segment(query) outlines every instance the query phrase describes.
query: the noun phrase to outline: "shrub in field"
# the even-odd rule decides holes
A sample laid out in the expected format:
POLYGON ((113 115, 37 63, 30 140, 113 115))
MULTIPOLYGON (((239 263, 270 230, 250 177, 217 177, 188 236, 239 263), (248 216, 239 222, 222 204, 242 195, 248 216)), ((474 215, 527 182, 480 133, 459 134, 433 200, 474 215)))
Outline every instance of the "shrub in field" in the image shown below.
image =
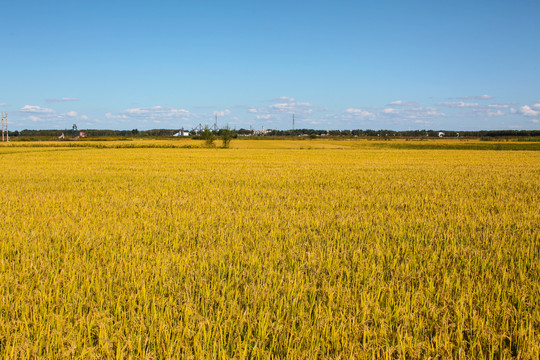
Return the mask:
POLYGON ((222 147, 225 148, 229 148, 229 147, 234 135, 229 126, 228 125, 220 131, 222 140, 222 147))
POLYGON ((215 136, 207 124, 202 131, 201 134, 201 139, 205 141, 205 146, 208 147, 215 147, 215 142, 214 144, 215 138, 215 136))

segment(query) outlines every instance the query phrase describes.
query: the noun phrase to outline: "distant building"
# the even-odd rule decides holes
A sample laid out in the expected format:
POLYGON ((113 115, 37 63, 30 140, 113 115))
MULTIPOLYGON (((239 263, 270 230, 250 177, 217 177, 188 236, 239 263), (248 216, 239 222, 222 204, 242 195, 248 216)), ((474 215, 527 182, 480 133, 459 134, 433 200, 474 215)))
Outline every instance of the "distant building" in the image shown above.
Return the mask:
POLYGON ((258 136, 265 135, 273 130, 268 129, 265 129, 263 125, 262 127, 262 130, 258 131, 259 130, 254 130, 253 133, 253 135, 258 136))
POLYGON ((183 130, 178 131, 177 133, 173 134, 174 137, 178 137, 182 136, 184 137, 189 136, 189 132, 182 129, 183 130))
POLYGON ((444 138, 445 134, 444 132, 440 132, 439 131, 438 136, 442 138, 443 136, 444 138))

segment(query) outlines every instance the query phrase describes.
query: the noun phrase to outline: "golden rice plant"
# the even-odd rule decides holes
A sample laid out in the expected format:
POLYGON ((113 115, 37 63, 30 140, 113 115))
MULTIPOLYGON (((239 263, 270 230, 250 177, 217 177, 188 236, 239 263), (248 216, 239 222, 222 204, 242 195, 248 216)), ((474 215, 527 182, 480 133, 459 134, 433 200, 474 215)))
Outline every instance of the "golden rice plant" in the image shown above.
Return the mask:
POLYGON ((273 359, 344 359, 447 358, 538 359, 540 354, 540 152, 386 148, 359 141, 235 141, 229 149, 198 149, 165 147, 163 142, 145 142, 141 147, 79 146, 1 146, 0 269, 0 358, 11 359, 273 359))

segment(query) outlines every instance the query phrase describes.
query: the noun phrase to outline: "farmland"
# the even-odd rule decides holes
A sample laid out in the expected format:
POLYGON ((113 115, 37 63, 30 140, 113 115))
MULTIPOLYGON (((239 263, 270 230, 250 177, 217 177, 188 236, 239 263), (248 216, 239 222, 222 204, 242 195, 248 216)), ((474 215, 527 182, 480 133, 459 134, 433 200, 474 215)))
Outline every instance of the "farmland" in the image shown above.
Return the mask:
POLYGON ((237 140, 230 149, 191 148, 197 141, 148 141, 106 142, 30 142, 0 146, 2 205, 0 209, 0 358, 155 359, 253 358, 346 359, 383 358, 540 358, 540 153, 538 143, 430 141, 237 140))

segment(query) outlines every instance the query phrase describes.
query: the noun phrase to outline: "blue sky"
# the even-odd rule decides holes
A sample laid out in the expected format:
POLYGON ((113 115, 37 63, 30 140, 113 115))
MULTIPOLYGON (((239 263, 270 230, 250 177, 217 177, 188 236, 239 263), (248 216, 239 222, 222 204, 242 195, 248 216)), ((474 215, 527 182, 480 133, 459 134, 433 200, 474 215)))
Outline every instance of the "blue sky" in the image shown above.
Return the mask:
POLYGON ((297 128, 338 129, 437 129, 460 130, 500 129, 540 129, 540 1, 293 1, 33 1, 18 0, 0 2, 0 111, 8 111, 11 130, 69 128, 76 122, 80 128, 111 129, 191 128, 201 123, 212 124, 217 114, 219 125, 228 124, 232 127, 290 129, 293 112, 297 128))

